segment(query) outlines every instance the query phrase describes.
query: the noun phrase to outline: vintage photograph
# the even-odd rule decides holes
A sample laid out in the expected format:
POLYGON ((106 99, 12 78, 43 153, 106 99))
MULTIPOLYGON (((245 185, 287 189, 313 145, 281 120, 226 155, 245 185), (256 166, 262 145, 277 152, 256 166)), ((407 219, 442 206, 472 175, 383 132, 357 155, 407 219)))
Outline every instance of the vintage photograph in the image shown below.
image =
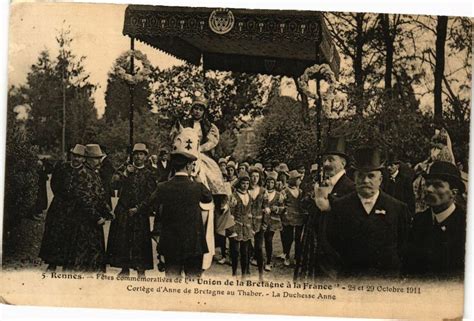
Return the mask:
POLYGON ((13 304, 90 307, 104 307, 167 310, 402 318, 459 318, 463 316, 470 115, 472 91, 472 17, 371 13, 96 4, 17 2, 10 6, 7 122, 2 257, 2 301, 13 304), (39 287, 49 290, 40 295, 31 290, 39 287))

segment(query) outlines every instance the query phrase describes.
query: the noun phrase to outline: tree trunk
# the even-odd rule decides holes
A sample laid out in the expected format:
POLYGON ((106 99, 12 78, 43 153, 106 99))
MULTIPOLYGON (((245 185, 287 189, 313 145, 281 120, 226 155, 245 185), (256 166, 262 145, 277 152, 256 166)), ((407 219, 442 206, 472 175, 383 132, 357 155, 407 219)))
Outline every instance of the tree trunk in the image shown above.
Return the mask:
POLYGON ((437 32, 436 37, 436 55, 435 60, 434 83, 434 119, 436 123, 441 123, 443 119, 442 96, 442 84, 444 72, 445 64, 445 45, 447 33, 448 16, 438 16, 437 24, 436 29, 437 32))
POLYGON ((364 96, 364 81, 362 63, 364 41, 365 43, 363 26, 364 18, 364 13, 356 13, 356 43, 354 64, 355 90, 355 98, 356 112, 361 115, 362 115, 364 108, 364 102, 363 104, 364 96))
POLYGON ((384 81, 386 92, 390 92, 392 88, 392 79, 393 65, 394 47, 394 43, 393 45, 394 40, 390 31, 390 23, 388 14, 381 14, 380 17, 381 24, 383 33, 386 52, 385 61, 385 68, 384 81))

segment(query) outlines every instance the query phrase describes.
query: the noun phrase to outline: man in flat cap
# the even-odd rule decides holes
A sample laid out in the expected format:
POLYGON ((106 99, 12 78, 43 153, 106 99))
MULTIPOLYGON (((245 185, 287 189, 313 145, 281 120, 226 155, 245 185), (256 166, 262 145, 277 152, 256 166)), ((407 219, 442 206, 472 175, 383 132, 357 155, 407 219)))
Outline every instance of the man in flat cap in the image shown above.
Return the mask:
POLYGON ((395 277, 400 274, 408 230, 408 217, 409 213, 407 205, 388 195, 380 189, 382 181, 382 171, 383 167, 379 150, 375 148, 361 148, 354 154, 355 183, 356 191, 329 203, 328 196, 324 194, 323 189, 317 189, 316 194, 316 203, 321 210, 326 211, 323 215, 327 215, 327 238, 330 244, 335 248, 341 259, 341 271, 343 275, 350 276, 362 275, 367 276, 390 276, 395 277))
POLYGON ((122 269, 120 274, 128 276, 131 268, 136 270, 139 277, 144 277, 146 270, 153 269, 153 263, 152 242, 150 238, 150 223, 149 218, 151 214, 151 210, 142 210, 143 206, 154 191, 156 187, 156 183, 153 171, 145 164, 149 151, 144 143, 136 143, 133 148, 132 154, 133 160, 133 164, 126 169, 120 176, 121 193, 115 211, 116 218, 111 224, 108 239, 107 255, 109 264, 114 267, 118 267, 122 269))
POLYGON ((429 172, 425 176, 425 201, 429 208, 422 212, 415 214, 409 236, 408 248, 406 258, 406 273, 419 276, 440 277, 462 277, 464 270, 465 244, 466 234, 466 210, 456 202, 456 196, 463 193, 464 187, 459 171, 453 163, 442 161, 435 161, 430 168, 429 172))

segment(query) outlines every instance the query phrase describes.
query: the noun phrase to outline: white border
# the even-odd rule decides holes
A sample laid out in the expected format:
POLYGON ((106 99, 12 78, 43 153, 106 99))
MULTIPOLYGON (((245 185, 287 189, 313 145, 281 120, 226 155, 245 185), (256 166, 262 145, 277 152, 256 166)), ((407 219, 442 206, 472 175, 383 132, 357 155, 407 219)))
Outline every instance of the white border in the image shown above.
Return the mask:
MULTIPOLYGON (((424 0, 400 0, 394 1, 372 0, 344 0, 314 1, 294 0, 290 1, 272 0, 255 1, 243 0, 202 0, 198 2, 187 0, 124 0, 78 0, 73 2, 149 4, 154 5, 158 4, 176 6, 234 7, 272 9, 298 9, 303 10, 377 12, 417 14, 454 15, 473 17, 473 2, 468 0, 452 0, 448 1, 424 0)), ((93 309, 29 307, 20 307, 0 305, 0 320, 81 320, 87 319, 91 321, 120 320, 126 320, 139 319, 144 321, 153 320, 173 320, 178 319, 211 321, 216 320, 234 321, 244 319, 250 321, 271 319, 276 321, 283 320, 339 320, 332 318, 269 316, 198 313, 160 312, 93 309)), ((4 0, 0 4, 0 105, 3 113, 0 117, 0 203, 3 204, 4 173, 6 126, 6 105, 7 89, 8 19, 9 5, 8 1, 4 0)), ((466 291, 464 320, 474 320, 474 289, 474 281, 473 277, 474 263, 473 252, 474 240, 473 196, 471 192, 469 196, 469 212, 471 216, 468 220, 469 238, 467 242, 468 257, 466 263, 466 276, 465 287, 466 291)), ((470 149, 470 166, 471 170, 470 181, 474 178, 472 174, 474 170, 473 148, 470 149)), ((474 129, 474 122, 471 122, 471 134, 474 129)), ((4 213, 1 205, 0 213, 4 213)))

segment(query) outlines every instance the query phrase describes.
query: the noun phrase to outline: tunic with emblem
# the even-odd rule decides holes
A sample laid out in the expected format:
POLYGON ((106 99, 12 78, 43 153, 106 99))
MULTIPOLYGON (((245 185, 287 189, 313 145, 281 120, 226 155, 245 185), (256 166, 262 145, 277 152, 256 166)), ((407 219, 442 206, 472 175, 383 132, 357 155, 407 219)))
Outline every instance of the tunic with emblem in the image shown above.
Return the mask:
POLYGON ((131 268, 140 269, 144 270, 153 268, 152 242, 150 236, 150 222, 149 218, 151 213, 149 209, 142 209, 143 205, 151 195, 156 187, 156 182, 154 174, 150 168, 146 167, 140 168, 134 167, 134 172, 122 177, 120 198, 114 211, 116 218, 111 224, 108 238, 107 255, 109 264, 114 267, 131 268), (128 215, 128 210, 132 208, 136 208, 140 210, 132 216, 128 215))
POLYGON ((105 272, 105 243, 103 226, 96 223, 101 219, 109 219, 111 210, 108 204, 106 192, 103 187, 98 171, 90 167, 86 164, 79 172, 78 178, 79 180, 74 195, 73 204, 73 208, 71 212, 71 228, 69 232, 70 242, 68 242, 65 257, 64 269, 67 270, 87 272, 105 272))
POLYGON ((252 205, 252 201, 251 196, 247 194, 249 199, 248 204, 244 204, 238 192, 237 191, 232 194, 230 203, 231 213, 234 217, 235 225, 232 230, 237 233, 235 240, 240 241, 245 241, 253 239, 254 235, 253 224, 252 205))

